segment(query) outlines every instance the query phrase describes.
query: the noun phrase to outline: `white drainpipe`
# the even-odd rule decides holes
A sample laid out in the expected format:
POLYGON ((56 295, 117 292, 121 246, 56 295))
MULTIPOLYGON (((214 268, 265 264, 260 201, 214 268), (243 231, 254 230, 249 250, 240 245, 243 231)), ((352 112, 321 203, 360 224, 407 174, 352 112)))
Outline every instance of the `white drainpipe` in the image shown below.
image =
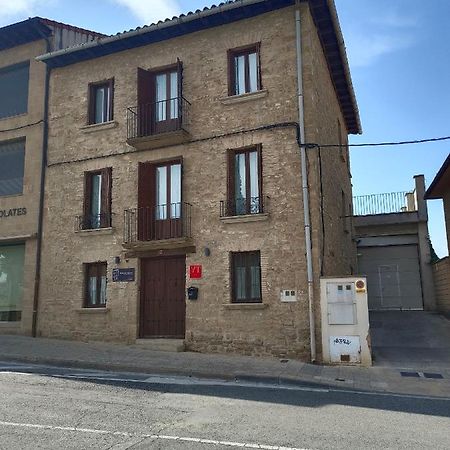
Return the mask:
POLYGON ((304 105, 303 88, 303 70, 302 59, 301 36, 301 19, 299 5, 297 0, 296 19, 296 35, 297 67, 298 95, 298 106, 299 116, 298 120, 300 129, 300 149, 301 159, 302 181, 304 221, 306 252, 308 290, 309 313, 310 331, 310 341, 311 361, 315 363, 316 357, 315 320, 314 315, 314 293, 313 270, 312 254, 311 235, 311 225, 309 203, 308 174, 305 141, 304 105))

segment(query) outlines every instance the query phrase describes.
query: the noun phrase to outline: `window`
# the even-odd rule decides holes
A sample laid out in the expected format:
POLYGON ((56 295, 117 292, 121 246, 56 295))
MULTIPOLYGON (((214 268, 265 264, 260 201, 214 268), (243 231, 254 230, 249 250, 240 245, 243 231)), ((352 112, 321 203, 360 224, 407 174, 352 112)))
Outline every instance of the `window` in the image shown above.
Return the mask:
POLYGON ((260 60, 260 48, 259 43, 251 46, 239 49, 229 50, 228 54, 229 62, 229 95, 241 95, 247 93, 255 92, 261 89, 260 60))
POLYGON ((107 265, 104 261, 99 263, 87 264, 85 266, 86 273, 85 300, 84 306, 87 308, 95 308, 106 307, 107 297, 106 298, 107 280, 107 265))
POLYGON ((181 216, 181 163, 175 163, 156 167, 156 220, 179 219, 181 216))
POLYGON ((85 173, 85 186, 84 209, 84 215, 82 219, 82 229, 94 229, 111 227, 111 202, 112 168, 106 168, 99 171, 85 173))
POLYGON ((98 124, 108 122, 113 120, 113 90, 114 80, 112 79, 104 82, 89 84, 89 124, 98 124))
POLYGON ((27 62, 0 69, 0 119, 26 113, 28 108, 29 73, 29 62, 27 62))
POLYGON ((0 246, 0 321, 13 322, 21 320, 22 301, 23 293, 23 277, 24 265, 25 245, 20 245, 0 246))
POLYGON ((261 278, 260 255, 260 251, 251 252, 231 253, 232 262, 232 303, 262 303, 261 292, 261 278))
POLYGON ((262 189, 262 169, 261 146, 238 150, 229 150, 228 177, 228 206, 227 211, 229 216, 252 214, 258 214, 263 212, 262 189))
POLYGON ((176 69, 172 71, 156 74, 155 79, 156 105, 155 118, 157 123, 172 120, 178 119, 179 115, 178 98, 179 94, 178 75, 178 70, 176 69))
POLYGON ((12 141, 0 143, 0 196, 18 195, 23 193, 24 164, 25 162, 25 140, 21 140, 19 141, 12 141))

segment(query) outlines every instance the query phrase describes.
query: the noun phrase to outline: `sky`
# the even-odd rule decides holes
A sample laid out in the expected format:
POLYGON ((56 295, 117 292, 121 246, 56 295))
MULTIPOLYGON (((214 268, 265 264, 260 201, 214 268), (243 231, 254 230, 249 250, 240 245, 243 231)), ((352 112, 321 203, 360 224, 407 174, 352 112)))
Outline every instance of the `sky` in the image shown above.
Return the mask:
MULTIPOLYGON (((357 0, 336 0, 337 7, 345 40, 364 133, 350 138, 350 143, 392 142, 450 136, 450 53, 449 0, 357 0)), ((213 4, 208 0, 0 0, 0 27, 36 15, 108 34, 113 34, 213 4)), ((388 147, 355 148, 351 150, 351 159, 354 195, 407 191, 414 189, 414 175, 424 174, 428 186, 450 152, 450 141, 437 143, 388 147)), ((428 202, 430 218, 429 227, 433 246, 440 257, 448 255, 442 204, 440 200, 428 202)))

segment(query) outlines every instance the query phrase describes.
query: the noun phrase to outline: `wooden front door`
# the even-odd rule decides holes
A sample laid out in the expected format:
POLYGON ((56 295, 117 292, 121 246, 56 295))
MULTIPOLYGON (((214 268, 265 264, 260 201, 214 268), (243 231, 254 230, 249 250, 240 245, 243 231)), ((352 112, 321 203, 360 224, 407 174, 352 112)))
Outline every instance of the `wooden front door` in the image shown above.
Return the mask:
POLYGON ((167 257, 143 259, 141 263, 141 303, 140 338, 176 338, 185 339, 185 278, 186 268, 185 255, 167 257))

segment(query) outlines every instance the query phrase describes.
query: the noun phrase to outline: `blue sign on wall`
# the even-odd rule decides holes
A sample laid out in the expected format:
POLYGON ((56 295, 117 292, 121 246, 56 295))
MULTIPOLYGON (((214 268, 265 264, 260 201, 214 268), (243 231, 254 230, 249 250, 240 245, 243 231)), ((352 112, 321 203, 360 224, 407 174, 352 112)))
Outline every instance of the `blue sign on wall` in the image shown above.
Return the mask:
POLYGON ((135 280, 135 269, 133 268, 127 268, 121 269, 117 268, 112 270, 112 281, 115 282, 134 282, 135 280))

